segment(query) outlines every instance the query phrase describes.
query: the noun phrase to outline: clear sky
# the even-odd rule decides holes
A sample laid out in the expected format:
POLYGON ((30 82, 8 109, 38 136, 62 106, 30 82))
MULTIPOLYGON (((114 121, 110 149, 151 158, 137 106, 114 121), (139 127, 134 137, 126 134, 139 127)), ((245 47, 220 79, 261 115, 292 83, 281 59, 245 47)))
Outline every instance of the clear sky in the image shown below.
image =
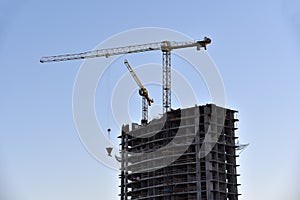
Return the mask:
MULTIPOLYGON (((119 188, 118 172, 108 168, 101 164, 88 153, 80 142, 73 120, 72 105, 73 86, 82 61, 40 64, 39 59, 43 56, 90 50, 111 36, 133 28, 154 27, 173 29, 196 39, 208 36, 212 38, 213 42, 208 49, 208 53, 215 63, 222 77, 226 91, 228 107, 239 111, 238 135, 241 143, 250 143, 249 147, 243 152, 238 160, 239 164, 241 200, 280 200, 284 199, 298 200, 300 195, 299 189, 300 179, 300 145, 299 117, 300 109, 300 58, 300 2, 295 0, 239 1, 235 0, 223 1, 204 1, 200 0, 182 1, 139 1, 135 0, 123 1, 36 1, 0 0, 0 89, 1 93, 0 138, 0 200, 81 200, 118 199, 119 188)), ((119 130, 113 130, 112 137, 119 135, 119 130)), ((199 104, 208 103, 200 99, 199 104)), ((100 109, 101 105, 95 105, 100 109)))

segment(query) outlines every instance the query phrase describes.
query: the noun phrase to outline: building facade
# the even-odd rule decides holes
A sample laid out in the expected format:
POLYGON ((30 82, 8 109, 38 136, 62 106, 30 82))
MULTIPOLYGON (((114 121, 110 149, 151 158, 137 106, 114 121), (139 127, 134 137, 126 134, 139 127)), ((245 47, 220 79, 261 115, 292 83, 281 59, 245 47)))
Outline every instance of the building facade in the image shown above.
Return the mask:
POLYGON ((121 140, 121 172, 120 176, 121 182, 120 186, 121 190, 120 196, 122 200, 144 199, 151 200, 182 200, 186 199, 191 200, 238 200, 238 195, 237 170, 236 137, 235 132, 236 128, 235 124, 238 120, 234 117, 237 111, 220 107, 213 104, 201 105, 190 108, 174 110, 164 114, 160 119, 152 120, 147 126, 140 126, 134 123, 131 128, 127 125, 122 127, 121 140))

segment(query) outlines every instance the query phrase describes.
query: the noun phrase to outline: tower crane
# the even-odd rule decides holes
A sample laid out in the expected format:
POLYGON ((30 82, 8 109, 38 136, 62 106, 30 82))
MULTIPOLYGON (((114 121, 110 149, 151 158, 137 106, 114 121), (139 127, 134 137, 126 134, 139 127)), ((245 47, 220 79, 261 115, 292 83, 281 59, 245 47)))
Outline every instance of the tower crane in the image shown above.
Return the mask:
POLYGON ((190 41, 184 42, 166 41, 135 45, 130 46, 126 46, 120 47, 95 50, 79 53, 60 55, 44 57, 43 56, 40 60, 41 63, 51 62, 55 62, 71 60, 85 59, 99 57, 105 57, 107 58, 111 56, 118 55, 134 53, 145 52, 149 51, 162 50, 162 67, 163 81, 162 85, 163 101, 163 112, 167 112, 171 110, 171 51, 174 50, 183 48, 196 47, 198 51, 202 48, 206 49, 207 45, 211 43, 211 39, 207 37, 204 37, 204 40, 190 41))
POLYGON ((132 76, 139 87, 139 93, 142 97, 142 118, 141 123, 142 125, 146 125, 148 122, 148 106, 152 106, 151 105, 154 101, 154 100, 150 98, 147 90, 143 85, 142 83, 133 69, 130 65, 126 58, 124 61, 124 63, 129 71, 131 75, 132 76))

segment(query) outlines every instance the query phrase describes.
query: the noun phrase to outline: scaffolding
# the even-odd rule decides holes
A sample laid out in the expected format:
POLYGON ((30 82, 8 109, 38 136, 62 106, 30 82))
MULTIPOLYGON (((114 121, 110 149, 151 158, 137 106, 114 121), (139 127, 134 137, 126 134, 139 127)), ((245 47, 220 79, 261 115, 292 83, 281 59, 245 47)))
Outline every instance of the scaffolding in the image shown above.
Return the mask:
POLYGON ((206 104, 206 105, 183 109, 173 110, 168 112, 160 119, 153 120, 146 126, 140 126, 136 124, 132 124, 131 130, 128 124, 122 127, 121 140, 121 172, 120 176, 121 182, 120 186, 121 190, 120 196, 122 200, 146 199, 157 200, 237 200, 239 195, 238 192, 237 174, 236 153, 237 148, 235 132, 236 128, 235 122, 239 121, 235 117, 236 111, 220 107, 213 104, 206 104), (204 139, 208 136, 212 138, 218 136, 212 149, 204 156, 199 156, 201 152, 207 143, 204 139), (150 153, 163 149, 161 154, 156 154, 150 153), (175 137, 180 137, 180 143, 174 140, 175 137), (179 129, 185 133, 178 136, 179 129), (172 162, 168 163, 171 158, 174 158, 172 162))

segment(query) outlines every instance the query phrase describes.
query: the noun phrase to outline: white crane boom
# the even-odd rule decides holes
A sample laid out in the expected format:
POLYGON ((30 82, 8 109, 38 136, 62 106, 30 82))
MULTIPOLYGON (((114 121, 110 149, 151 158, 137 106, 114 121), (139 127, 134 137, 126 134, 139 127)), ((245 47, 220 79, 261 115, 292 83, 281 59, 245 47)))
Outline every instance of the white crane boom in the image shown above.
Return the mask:
POLYGON ((159 42, 144 44, 128 46, 113 48, 102 49, 98 50, 94 50, 81 53, 68 54, 62 55, 52 56, 42 57, 40 60, 41 63, 50 62, 55 62, 71 60, 83 59, 99 57, 108 57, 116 55, 126 54, 157 50, 166 51, 170 51, 174 49, 184 48, 196 46, 197 46, 198 51, 202 47, 206 49, 206 45, 212 42, 209 38, 205 37, 203 41, 197 41, 181 42, 167 41, 159 42))

